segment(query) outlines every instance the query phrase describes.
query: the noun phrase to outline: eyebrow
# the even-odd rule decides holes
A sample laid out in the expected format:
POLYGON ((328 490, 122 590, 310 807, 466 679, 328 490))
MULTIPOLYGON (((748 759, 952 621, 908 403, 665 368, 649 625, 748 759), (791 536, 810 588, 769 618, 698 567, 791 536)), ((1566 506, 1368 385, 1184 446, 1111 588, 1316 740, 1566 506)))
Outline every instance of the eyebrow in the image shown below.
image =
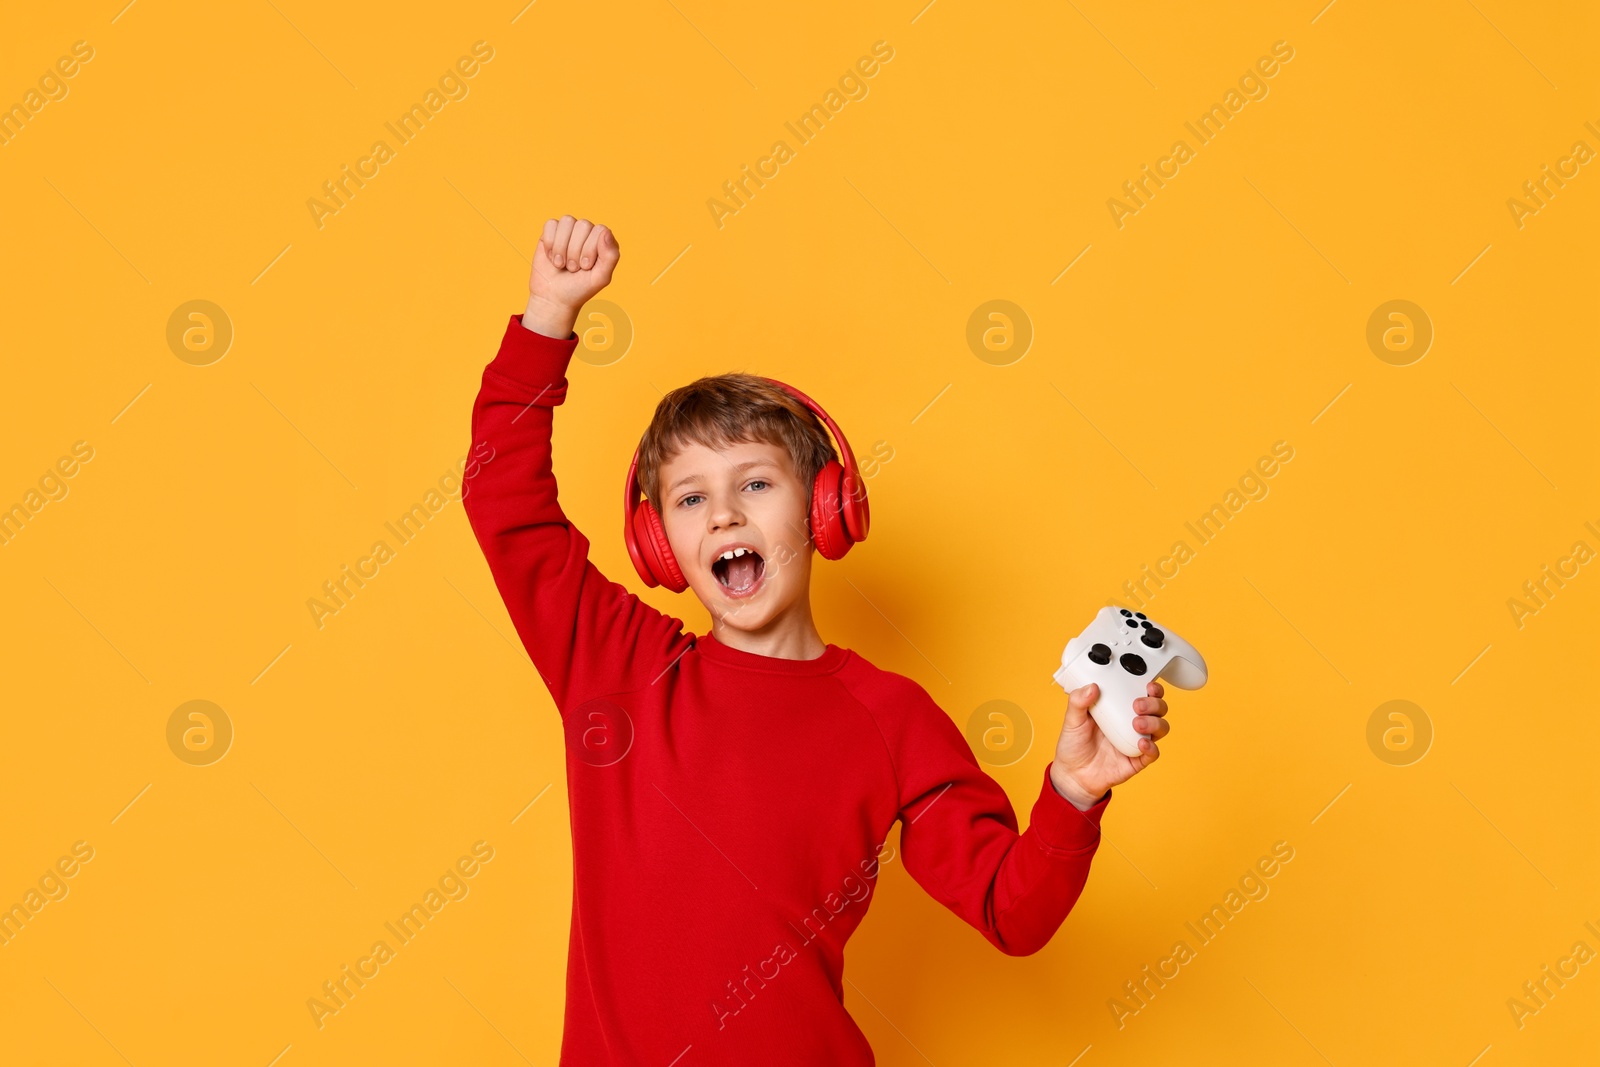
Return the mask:
MULTIPOLYGON (((762 459, 748 460, 738 464, 729 464, 734 471, 742 472, 758 466, 777 466, 771 459, 762 459)), ((699 474, 692 474, 678 480, 667 490, 667 494, 673 493, 680 487, 697 479, 699 474)))

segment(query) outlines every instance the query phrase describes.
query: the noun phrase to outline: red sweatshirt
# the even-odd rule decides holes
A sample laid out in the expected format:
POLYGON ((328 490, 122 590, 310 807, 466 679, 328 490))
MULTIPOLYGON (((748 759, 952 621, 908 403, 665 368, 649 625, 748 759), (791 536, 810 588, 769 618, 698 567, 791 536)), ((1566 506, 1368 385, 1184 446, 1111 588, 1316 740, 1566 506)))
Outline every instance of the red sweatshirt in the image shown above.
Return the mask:
POLYGON ((578 339, 555 340, 526 329, 512 315, 495 359, 485 368, 472 416, 473 447, 494 450, 466 484, 464 507, 517 631, 554 700, 564 723, 574 874, 561 1064, 576 1067, 703 1067, 707 1065, 872 1065, 874 1053, 844 1005, 843 947, 866 913, 879 870, 880 850, 897 818, 902 824, 899 860, 922 887, 1007 955, 1028 955, 1046 945, 1076 901, 1087 877, 1109 793, 1085 813, 1054 791, 1046 768, 1027 832, 1021 833, 1008 795, 978 765, 963 734, 920 685, 830 643, 819 659, 791 660, 753 654, 692 633, 599 572, 589 559, 589 543, 559 508, 551 451, 553 409, 567 397, 565 371, 578 339))

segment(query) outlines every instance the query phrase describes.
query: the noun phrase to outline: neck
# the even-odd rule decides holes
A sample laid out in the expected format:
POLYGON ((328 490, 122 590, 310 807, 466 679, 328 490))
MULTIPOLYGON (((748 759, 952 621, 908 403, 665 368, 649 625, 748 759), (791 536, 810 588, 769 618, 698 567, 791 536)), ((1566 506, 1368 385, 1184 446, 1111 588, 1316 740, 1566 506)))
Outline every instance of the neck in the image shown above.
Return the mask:
POLYGON ((808 597, 804 597, 758 630, 742 629, 729 624, 722 618, 714 619, 713 634, 718 641, 727 647, 754 654, 783 659, 802 660, 816 659, 824 654, 826 646, 814 624, 808 597))

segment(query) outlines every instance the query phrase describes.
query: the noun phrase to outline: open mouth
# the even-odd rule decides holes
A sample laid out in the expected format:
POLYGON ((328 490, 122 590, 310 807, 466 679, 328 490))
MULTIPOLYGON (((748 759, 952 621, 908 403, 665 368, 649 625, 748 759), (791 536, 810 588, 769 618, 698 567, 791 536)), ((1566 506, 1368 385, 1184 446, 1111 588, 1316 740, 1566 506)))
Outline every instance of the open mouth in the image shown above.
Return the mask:
POLYGON ((712 563, 712 574, 729 597, 738 598, 750 596, 758 589, 764 577, 765 565, 763 558, 752 549, 740 548, 727 551, 712 563))

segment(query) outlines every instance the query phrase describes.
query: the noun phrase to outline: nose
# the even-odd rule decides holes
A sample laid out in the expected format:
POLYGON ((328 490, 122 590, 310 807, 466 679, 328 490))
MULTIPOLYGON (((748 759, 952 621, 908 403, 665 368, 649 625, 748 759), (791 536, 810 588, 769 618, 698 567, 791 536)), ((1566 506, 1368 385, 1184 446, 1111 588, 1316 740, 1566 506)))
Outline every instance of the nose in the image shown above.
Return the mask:
POLYGON ((715 532, 742 525, 743 517, 736 498, 717 498, 708 509, 708 527, 710 531, 715 532))

